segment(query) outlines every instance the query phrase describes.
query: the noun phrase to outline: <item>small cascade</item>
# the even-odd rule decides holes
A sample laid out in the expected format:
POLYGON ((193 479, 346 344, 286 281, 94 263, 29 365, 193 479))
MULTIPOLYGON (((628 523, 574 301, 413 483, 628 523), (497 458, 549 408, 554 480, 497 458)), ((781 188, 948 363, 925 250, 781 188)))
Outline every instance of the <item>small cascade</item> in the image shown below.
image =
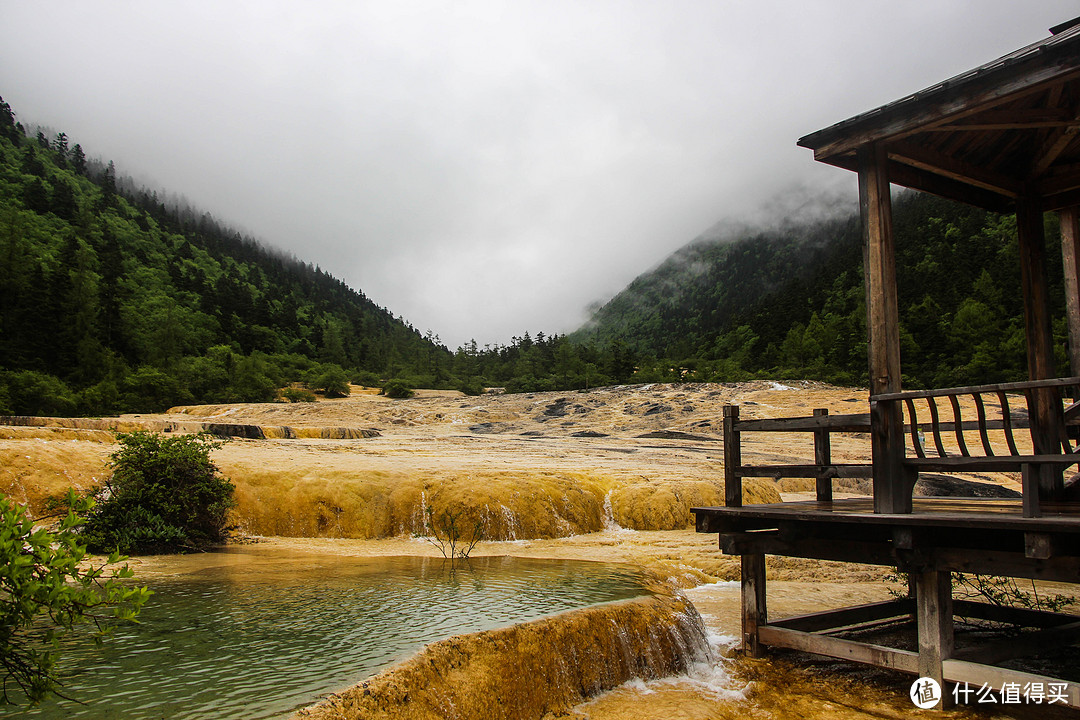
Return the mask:
POLYGON ((603 523, 605 531, 616 531, 623 530, 622 526, 614 519, 612 500, 613 490, 608 490, 604 498, 603 507, 603 523))
POLYGON ((513 511, 507 506, 501 504, 499 505, 506 530, 506 540, 514 541, 518 539, 518 524, 517 519, 513 511))
POLYGON ((671 676, 693 676, 715 666, 716 659, 699 614, 689 600, 681 596, 657 595, 568 612, 544 619, 497 630, 458 636, 426 646, 419 654, 382 673, 297 714, 293 720, 395 719, 399 720, 488 718, 495 720, 535 718, 562 713, 588 699, 633 680, 652 681, 671 676))

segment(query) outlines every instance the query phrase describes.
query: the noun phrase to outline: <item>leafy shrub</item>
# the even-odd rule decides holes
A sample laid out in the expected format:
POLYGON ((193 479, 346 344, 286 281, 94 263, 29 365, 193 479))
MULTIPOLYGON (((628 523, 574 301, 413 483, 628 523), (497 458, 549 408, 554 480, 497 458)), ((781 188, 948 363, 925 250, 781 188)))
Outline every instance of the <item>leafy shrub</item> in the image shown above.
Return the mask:
POLYGON ((121 581, 134 575, 127 565, 116 567, 123 558, 115 553, 101 564, 86 564, 86 547, 80 544, 74 530, 82 520, 76 513, 88 511, 93 503, 69 490, 66 502, 70 509, 55 532, 35 529, 22 508, 0 494, 0 566, 4 567, 0 580, 0 703, 40 702, 59 685, 56 673, 60 638, 78 623, 92 620, 96 623, 99 637, 107 633, 113 621, 134 620, 149 596, 149 589, 121 581), (15 697, 8 693, 12 685, 18 689, 15 697))
POLYGON ((50 374, 28 370, 0 374, 0 383, 5 387, 8 399, 6 403, 15 415, 70 416, 74 412, 76 405, 75 398, 69 386, 60 379, 50 374))
POLYGON ((312 384, 315 389, 320 391, 328 398, 348 397, 350 393, 349 378, 347 374, 340 366, 334 365, 323 366, 323 368, 312 384))
POLYGON ((457 389, 469 396, 475 396, 483 394, 485 390, 485 387, 482 381, 478 378, 471 378, 460 381, 457 385, 457 389))
POLYGON ((281 390, 281 394, 284 399, 291 403, 304 402, 315 402, 317 398, 310 390, 292 387, 288 387, 281 390))
POLYGON ((403 381, 395 379, 387 382, 379 393, 393 399, 406 399, 412 397, 416 392, 403 381))
POLYGON ((143 431, 117 435, 122 447, 111 456, 112 476, 91 494, 97 503, 88 513, 82 532, 88 546, 95 551, 117 550, 126 553, 177 552, 223 542, 229 530, 227 522, 229 510, 235 505, 232 482, 220 475, 208 454, 222 444, 204 435, 181 435, 170 437, 143 431))

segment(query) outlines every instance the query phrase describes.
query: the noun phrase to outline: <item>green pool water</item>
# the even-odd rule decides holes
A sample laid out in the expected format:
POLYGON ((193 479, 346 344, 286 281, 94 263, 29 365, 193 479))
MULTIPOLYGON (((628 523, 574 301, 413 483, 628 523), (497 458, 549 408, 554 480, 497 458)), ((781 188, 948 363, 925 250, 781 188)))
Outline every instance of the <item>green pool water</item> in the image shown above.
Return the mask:
POLYGON ((457 634, 496 628, 566 610, 645 594, 641 575, 626 567, 596 563, 502 557, 478 558, 452 566, 441 559, 408 557, 356 558, 291 554, 252 547, 176 559, 173 573, 140 579, 155 591, 137 625, 120 627, 104 647, 96 647, 84 636, 65 640, 63 693, 83 703, 54 699, 31 711, 24 707, 0 709, 0 717, 151 720, 282 718, 326 694, 358 682, 430 642, 457 634))

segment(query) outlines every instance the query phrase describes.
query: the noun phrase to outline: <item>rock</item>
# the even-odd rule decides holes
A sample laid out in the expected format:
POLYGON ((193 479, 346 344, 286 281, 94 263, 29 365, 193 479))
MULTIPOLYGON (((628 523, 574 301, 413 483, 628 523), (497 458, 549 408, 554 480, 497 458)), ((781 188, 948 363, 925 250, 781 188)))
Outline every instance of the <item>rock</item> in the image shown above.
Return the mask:
POLYGON ((720 438, 697 435, 680 431, 668 430, 657 430, 635 436, 636 438, 649 439, 670 439, 691 440, 717 442, 720 438))
POLYGON ((506 432, 511 429, 510 424, 503 422, 485 422, 472 425, 468 427, 469 431, 479 434, 494 434, 506 432))
POLYGON ((571 437, 588 437, 592 438, 597 437, 609 437, 609 435, 605 433, 589 430, 576 432, 571 434, 571 437))

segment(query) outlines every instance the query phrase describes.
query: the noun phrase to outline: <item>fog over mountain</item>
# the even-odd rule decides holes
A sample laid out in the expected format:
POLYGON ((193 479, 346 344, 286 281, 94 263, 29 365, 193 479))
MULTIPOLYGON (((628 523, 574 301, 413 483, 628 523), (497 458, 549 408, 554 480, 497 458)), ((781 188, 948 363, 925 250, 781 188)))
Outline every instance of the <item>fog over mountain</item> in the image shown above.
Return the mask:
POLYGON ((819 166, 794 142, 800 136, 885 103, 1046 36, 1048 28, 1077 14, 1075 3, 960 0, 714 3, 684 2, 415 2, 111 2, 0 2, 0 93, 26 121, 52 126, 146 184, 183 194, 196 206, 342 278, 422 330, 431 329, 452 347, 474 337, 481 343, 504 342, 525 330, 566 333, 583 321, 587 304, 608 298, 643 271, 718 222, 754 222, 799 210, 803 197, 855 198, 851 173, 819 166))

